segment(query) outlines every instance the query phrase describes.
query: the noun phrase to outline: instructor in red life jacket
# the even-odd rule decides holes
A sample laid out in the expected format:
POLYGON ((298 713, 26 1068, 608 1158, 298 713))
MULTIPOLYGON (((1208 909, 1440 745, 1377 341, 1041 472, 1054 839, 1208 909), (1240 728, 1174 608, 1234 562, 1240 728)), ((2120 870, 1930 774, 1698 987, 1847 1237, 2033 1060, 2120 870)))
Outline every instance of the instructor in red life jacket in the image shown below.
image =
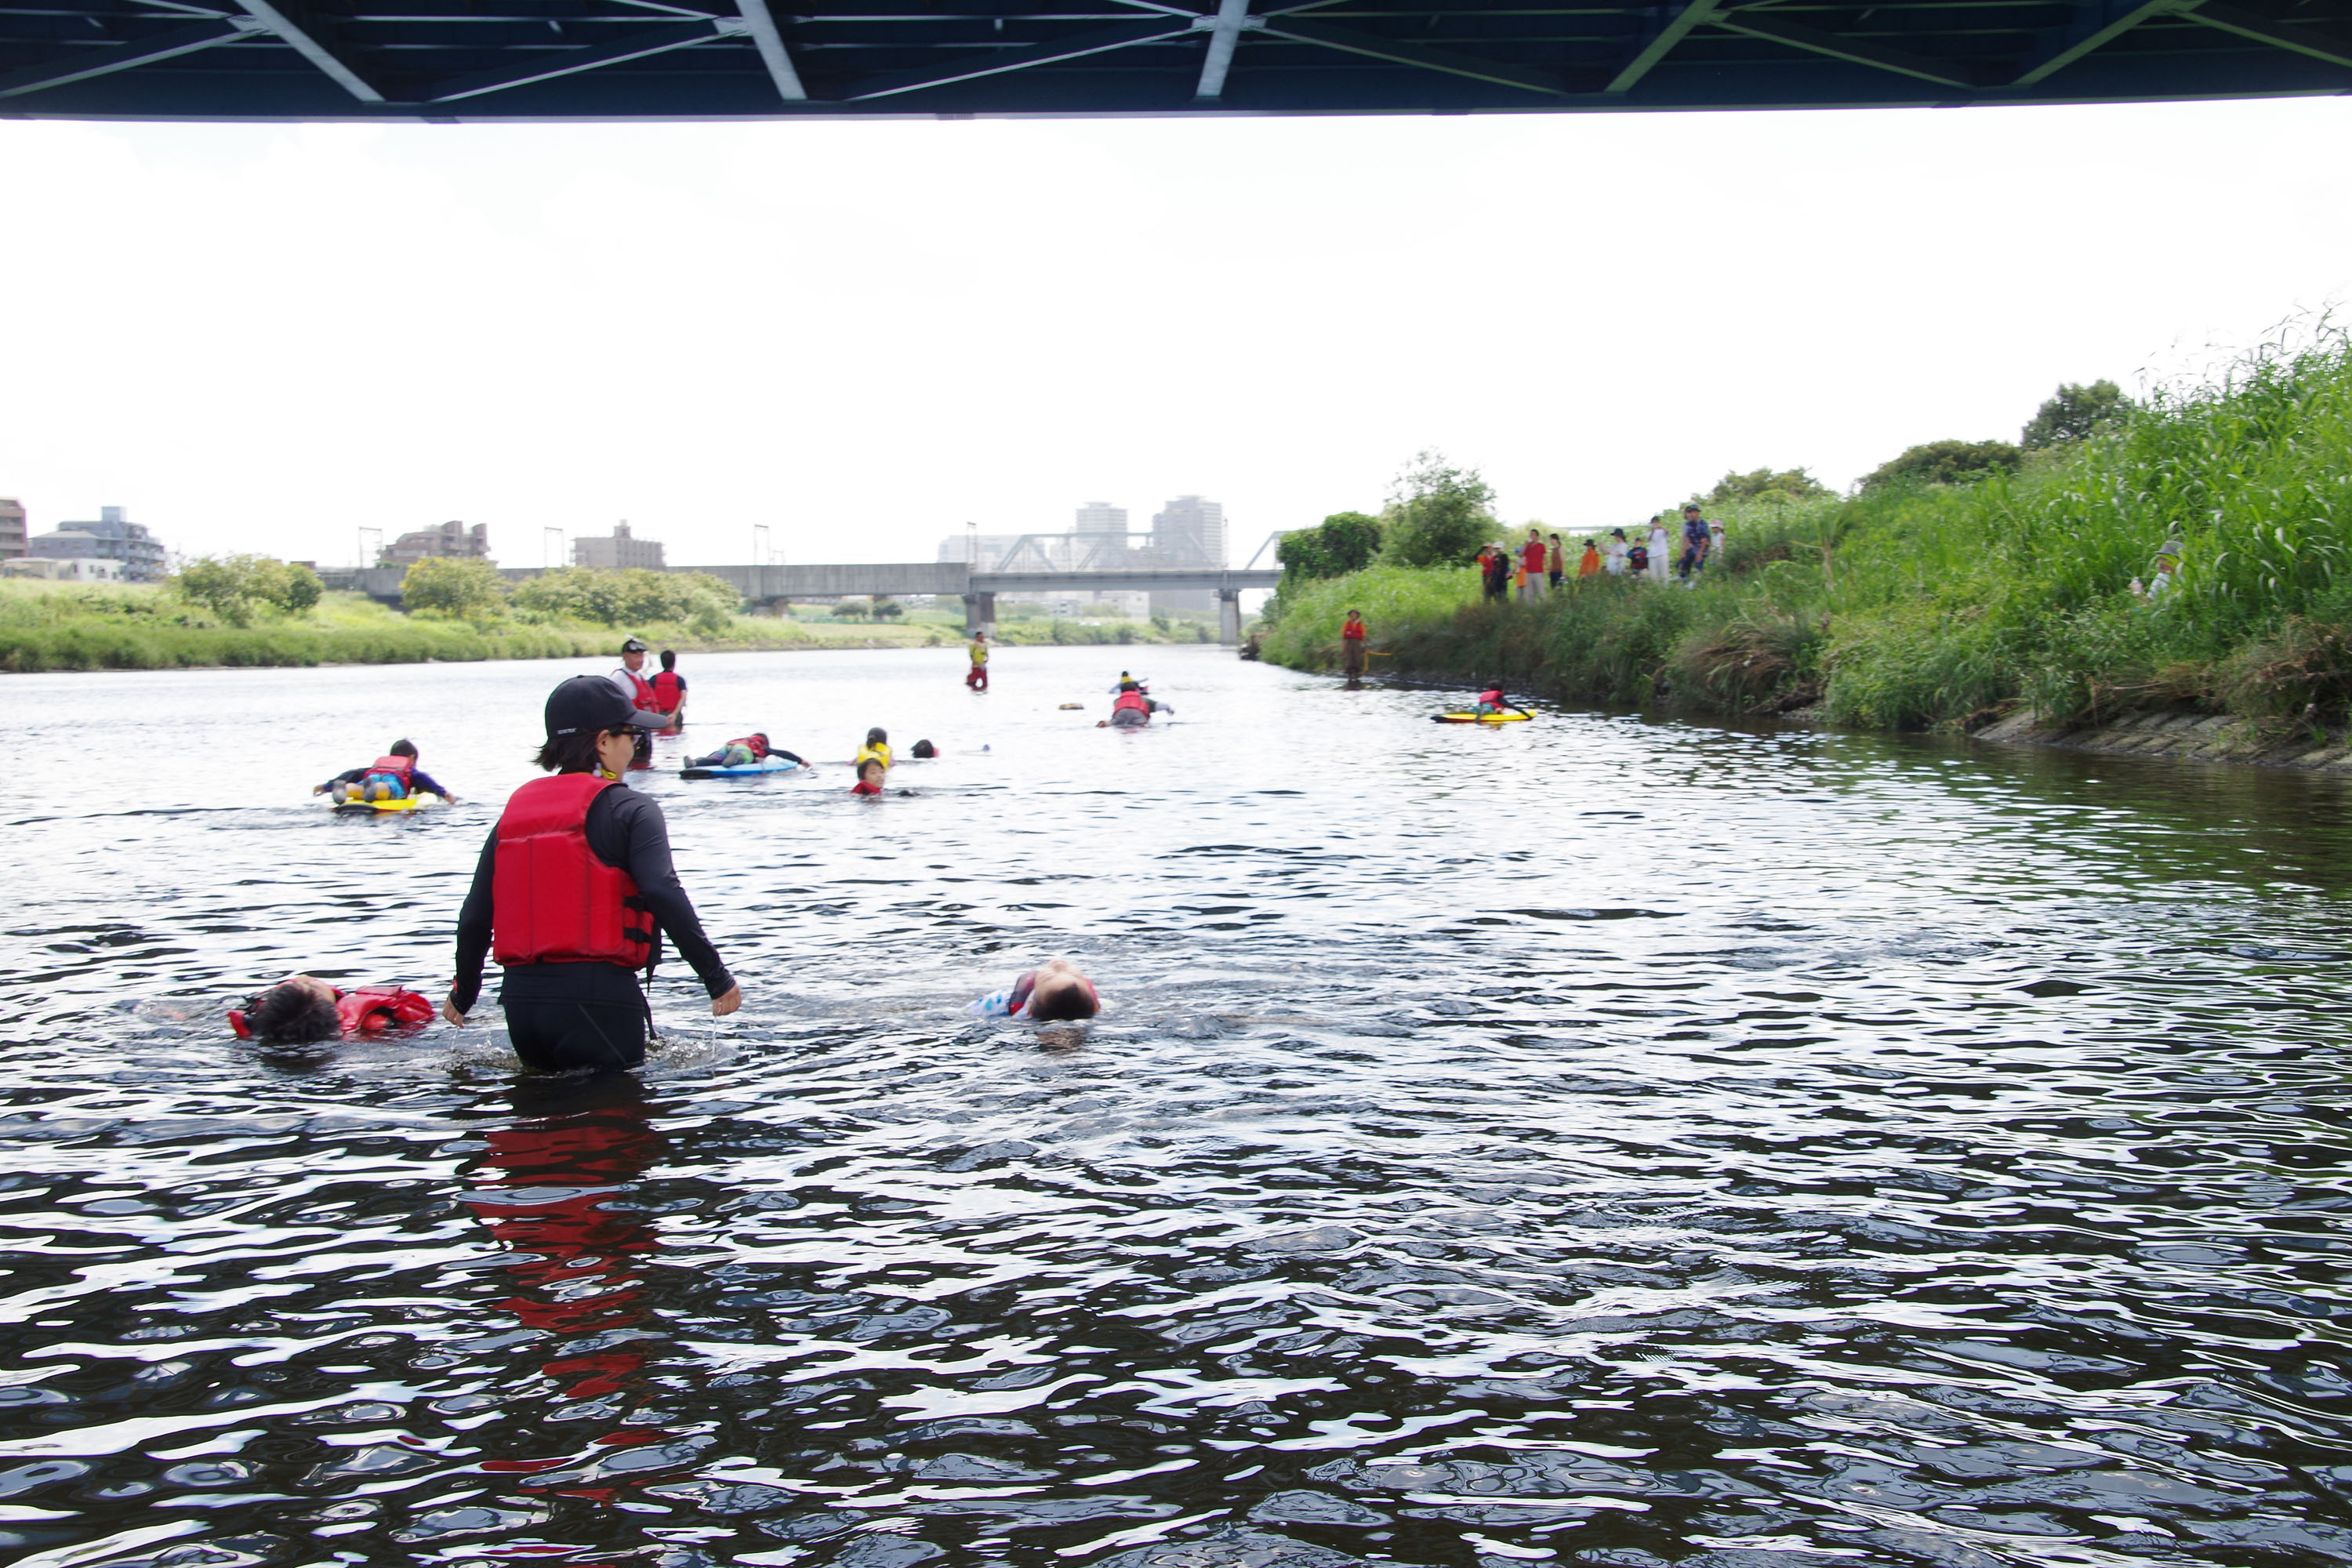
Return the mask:
POLYGON ((673 729, 682 728, 687 686, 686 679, 676 672, 677 655, 674 650, 664 649, 658 655, 660 669, 650 681, 657 710, 670 714, 673 729))
POLYGON ((653 967, 665 931, 710 994, 715 1016, 740 1007, 740 991, 708 939, 674 869, 664 816, 655 801, 620 784, 640 732, 635 710, 611 680, 584 676, 567 679, 551 693, 545 709, 546 741, 535 760, 552 775, 526 784, 511 797, 483 850, 458 921, 456 974, 443 1016, 459 1025, 478 1000, 486 954, 505 969, 500 998, 513 1047, 526 1067, 541 1072, 635 1068, 644 1058, 648 1013, 635 971, 653 967))
POLYGON ((653 679, 643 673, 648 645, 633 636, 621 646, 622 667, 613 671, 608 679, 628 700, 635 715, 632 721, 639 729, 631 766, 648 767, 651 760, 650 733, 674 731, 677 727, 674 712, 663 707, 653 679))

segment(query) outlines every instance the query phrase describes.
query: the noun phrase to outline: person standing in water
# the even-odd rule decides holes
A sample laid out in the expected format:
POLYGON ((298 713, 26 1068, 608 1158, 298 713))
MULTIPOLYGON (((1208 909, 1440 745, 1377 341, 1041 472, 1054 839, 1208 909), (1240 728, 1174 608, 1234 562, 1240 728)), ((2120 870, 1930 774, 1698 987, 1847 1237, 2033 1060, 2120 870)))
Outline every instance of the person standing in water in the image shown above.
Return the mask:
POLYGON ((458 920, 454 979, 442 1013, 450 1024, 461 1026, 478 998, 486 955, 505 971, 499 997, 517 1056, 535 1071, 624 1070, 643 1062, 650 1014, 636 972, 650 971, 659 957, 658 931, 666 932, 705 985, 714 1016, 727 1016, 740 1006, 741 992, 706 935, 675 871, 663 813, 654 800, 620 783, 637 741, 636 710, 612 681, 583 675, 559 684, 544 706, 545 739, 535 762, 551 775, 524 784, 512 796, 483 847, 458 920))
POLYGON ((966 686, 976 691, 985 692, 989 688, 988 660, 990 652, 985 629, 975 629, 969 648, 970 668, 965 681, 966 686))
POLYGON ((1340 633, 1343 659, 1343 670, 1350 685, 1359 682, 1366 668, 1366 643, 1368 633, 1360 610, 1349 608, 1340 633))
POLYGON ((653 678, 650 683, 658 710, 671 715, 671 729, 682 729, 687 687, 686 678, 676 674, 677 653, 666 648, 659 653, 660 672, 653 678))

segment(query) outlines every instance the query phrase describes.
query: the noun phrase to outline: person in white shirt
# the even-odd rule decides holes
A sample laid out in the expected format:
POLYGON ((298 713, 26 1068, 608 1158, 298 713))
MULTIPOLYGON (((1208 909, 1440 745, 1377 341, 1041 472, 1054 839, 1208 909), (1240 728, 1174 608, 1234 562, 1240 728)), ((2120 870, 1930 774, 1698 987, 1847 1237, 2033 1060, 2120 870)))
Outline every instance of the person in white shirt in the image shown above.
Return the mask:
POLYGON ((1662 516, 1654 516, 1650 521, 1647 542, 1649 576, 1655 582, 1663 584, 1668 580, 1670 561, 1672 556, 1670 534, 1663 521, 1662 516))

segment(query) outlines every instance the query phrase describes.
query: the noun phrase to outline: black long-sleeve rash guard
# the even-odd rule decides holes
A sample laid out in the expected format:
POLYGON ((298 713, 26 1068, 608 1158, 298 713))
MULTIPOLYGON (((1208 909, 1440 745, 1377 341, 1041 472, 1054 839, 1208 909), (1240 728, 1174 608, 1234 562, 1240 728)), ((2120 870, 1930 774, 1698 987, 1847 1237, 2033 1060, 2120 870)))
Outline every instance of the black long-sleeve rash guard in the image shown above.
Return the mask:
MULTIPOLYGON (((715 999, 736 984, 707 935, 675 871, 664 816, 656 801, 625 786, 602 790, 588 807, 583 829, 590 849, 600 860, 628 872, 663 931, 715 999)), ((479 995, 482 965, 492 946, 493 893, 497 833, 494 827, 485 843, 458 921, 453 1003, 460 1014, 470 1010, 479 995)), ((584 970, 616 965, 521 965, 531 970, 584 970)))

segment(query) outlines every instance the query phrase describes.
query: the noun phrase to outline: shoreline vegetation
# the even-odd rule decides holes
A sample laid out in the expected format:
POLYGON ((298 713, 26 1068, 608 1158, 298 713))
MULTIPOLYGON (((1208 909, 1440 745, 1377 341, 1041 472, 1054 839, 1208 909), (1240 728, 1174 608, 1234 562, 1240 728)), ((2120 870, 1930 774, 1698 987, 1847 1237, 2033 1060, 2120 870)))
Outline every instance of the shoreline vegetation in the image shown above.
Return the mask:
MULTIPOLYGON (((0 579, 0 673, 572 658, 611 654, 628 634, 683 653, 946 647, 964 640, 961 609, 914 608, 881 599, 795 607, 786 616, 747 616, 727 584, 699 574, 574 569, 532 580, 509 593, 487 563, 425 562, 411 571, 399 610, 356 594, 325 592, 309 571, 260 556, 201 557, 163 584, 76 584, 0 579)), ((993 639, 1001 645, 1213 641, 1204 625, 1179 617, 1024 618, 1009 605, 993 639)))
POLYGON ((1477 478, 1423 458, 1380 519, 1341 512, 1328 523, 1344 571, 1307 531, 1255 645, 1259 658, 1302 671, 1339 669, 1339 626, 1349 607, 1365 612, 1377 675, 1458 683, 1499 679, 1514 693, 1611 707, 1748 715, 1799 713, 1843 728, 2050 736, 2163 713, 2231 719, 2252 751, 2321 742, 2352 721, 2352 340, 2325 321, 2308 333, 2244 353, 2202 383, 2158 390, 2137 405, 2098 388, 2064 387, 2036 421, 2074 395, 2109 394, 2092 417, 2035 447, 1947 441, 1914 448, 1842 497, 1801 474, 1728 476, 1705 505, 1727 531, 1694 586, 1575 573, 1590 528, 1567 535, 1569 579, 1542 604, 1483 601, 1467 553, 1486 541, 1526 536, 1494 519, 1477 478), (1466 546, 1438 563, 1413 560, 1412 540, 1467 492, 1480 524, 1466 546), (1361 549, 1363 524, 1377 523, 1373 550, 1361 549))

